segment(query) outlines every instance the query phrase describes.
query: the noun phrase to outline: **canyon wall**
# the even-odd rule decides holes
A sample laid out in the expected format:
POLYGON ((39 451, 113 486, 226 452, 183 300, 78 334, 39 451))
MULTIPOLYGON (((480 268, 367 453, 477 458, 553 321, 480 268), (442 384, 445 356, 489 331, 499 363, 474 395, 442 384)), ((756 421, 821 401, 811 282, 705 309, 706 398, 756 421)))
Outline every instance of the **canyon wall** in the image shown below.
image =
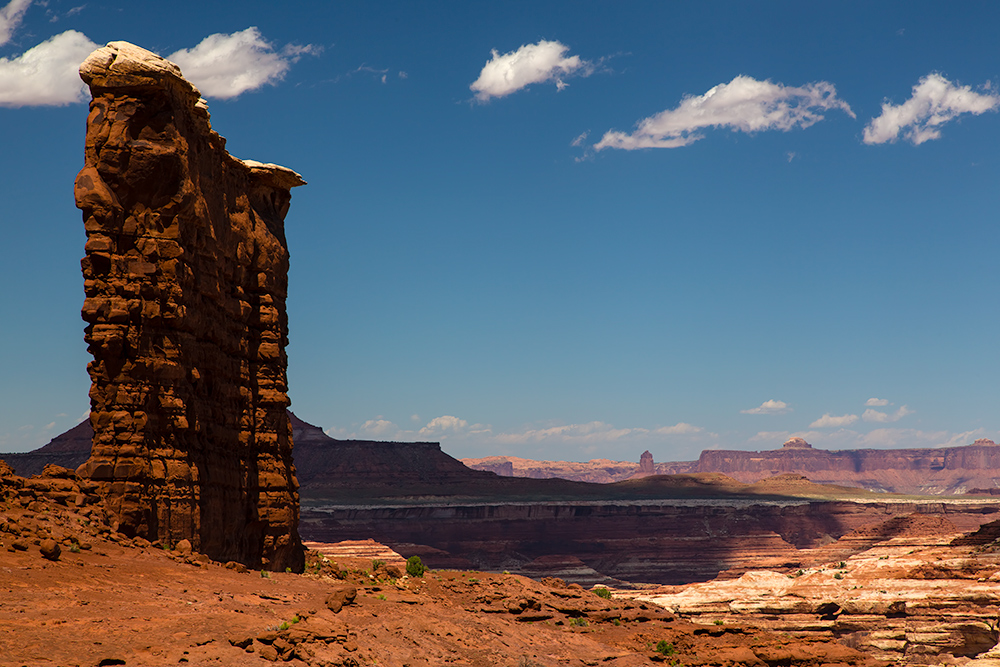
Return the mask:
MULTIPOLYGON (((828 545, 857 529, 916 514, 945 521, 951 531, 969 531, 1000 517, 1000 500, 930 502, 835 501, 724 499, 677 500, 466 504, 429 502, 386 506, 309 503, 302 508, 303 533, 318 543, 372 538, 406 556, 416 553, 431 567, 461 566, 494 571, 507 570, 532 576, 560 576, 588 585, 613 580, 677 584, 711 580, 722 572, 771 567, 795 570, 805 565, 811 550, 828 545)), ((827 557, 836 561, 848 556, 838 552, 827 557)))
POLYGON ((292 437, 286 410, 287 321, 285 308, 288 256, 283 226, 292 188, 305 183, 290 169, 233 158, 225 149, 225 140, 212 130, 205 101, 174 64, 127 42, 114 42, 90 55, 79 69, 92 94, 86 134, 85 163, 76 180, 75 195, 88 234, 82 268, 86 298, 82 311, 90 354, 92 453, 79 472, 95 481, 121 532, 168 544, 189 538, 195 549, 221 561, 237 560, 253 567, 302 569, 303 552, 298 534, 298 493, 292 458, 292 437))
POLYGON ((699 472, 721 472, 742 482, 751 483, 780 474, 791 473, 804 475, 815 483, 854 486, 874 491, 917 494, 960 494, 976 489, 988 490, 1000 486, 1000 446, 989 440, 981 439, 968 446, 931 449, 892 449, 828 450, 815 449, 799 438, 793 438, 778 450, 760 451, 704 450, 696 466, 699 472))

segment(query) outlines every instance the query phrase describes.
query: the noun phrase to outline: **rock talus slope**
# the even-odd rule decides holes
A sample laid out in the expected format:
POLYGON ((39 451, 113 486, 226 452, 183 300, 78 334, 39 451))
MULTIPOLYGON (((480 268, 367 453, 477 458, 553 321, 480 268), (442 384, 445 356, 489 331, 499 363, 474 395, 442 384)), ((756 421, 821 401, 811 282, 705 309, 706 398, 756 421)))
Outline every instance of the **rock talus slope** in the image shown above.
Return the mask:
POLYGON ((225 140, 211 129, 206 103, 173 63, 126 42, 114 42, 92 53, 79 69, 93 96, 87 123, 85 164, 75 181, 75 203, 82 210, 87 239, 82 266, 86 297, 82 310, 90 354, 92 455, 79 472, 95 482, 121 533, 170 544, 188 538, 197 550, 221 561, 235 560, 256 567, 302 569, 303 552, 298 535, 298 494, 292 459, 291 430, 286 413, 287 318, 285 308, 288 256, 283 227, 292 188, 305 182, 290 169, 235 159, 225 149, 225 140))

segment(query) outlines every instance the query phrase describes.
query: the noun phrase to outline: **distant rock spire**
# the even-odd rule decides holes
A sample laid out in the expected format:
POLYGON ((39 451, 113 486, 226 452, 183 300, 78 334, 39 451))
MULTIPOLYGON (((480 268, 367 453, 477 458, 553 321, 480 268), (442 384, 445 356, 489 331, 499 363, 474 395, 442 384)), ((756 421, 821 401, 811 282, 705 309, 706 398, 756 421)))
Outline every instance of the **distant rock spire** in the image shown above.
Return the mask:
POLYGON ((639 473, 655 474, 655 468, 652 454, 647 450, 641 454, 639 465, 639 473))

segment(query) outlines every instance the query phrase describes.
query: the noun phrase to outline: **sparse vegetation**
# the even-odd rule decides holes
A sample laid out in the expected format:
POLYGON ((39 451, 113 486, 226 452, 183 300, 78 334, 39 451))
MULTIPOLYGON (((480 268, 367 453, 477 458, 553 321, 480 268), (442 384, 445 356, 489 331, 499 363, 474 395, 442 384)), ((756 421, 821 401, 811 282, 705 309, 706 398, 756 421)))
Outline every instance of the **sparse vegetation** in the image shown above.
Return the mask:
POLYGON ((278 630, 281 631, 287 630, 288 628, 297 623, 301 621, 300 616, 296 615, 289 621, 283 622, 278 626, 278 630))
POLYGON ((714 625, 718 626, 722 626, 724 625, 724 621, 720 619, 716 619, 715 621, 714 619, 714 625))
POLYGON ((78 553, 80 552, 80 548, 79 544, 75 543, 73 543, 70 547, 70 551, 73 553, 78 553))
POLYGON ((582 617, 578 617, 571 620, 570 623, 572 626, 579 627, 587 627, 588 623, 586 619, 582 617))
POLYGON ((846 562, 844 561, 840 561, 837 567, 840 569, 846 569, 846 562))
POLYGON ((609 588, 603 587, 599 587, 594 589, 594 593, 599 597, 605 599, 612 599, 612 594, 609 588))
POLYGON ((270 578, 270 577, 269 573, 265 570, 262 569, 260 572, 260 577, 265 579, 270 578))
POLYGON ((655 647, 655 651, 665 656, 673 656, 676 652, 676 648, 673 644, 668 642, 665 640, 660 640, 655 647))
POLYGON ((843 579, 843 574, 839 572, 838 572, 834 574, 834 579, 841 580, 843 579))
POLYGON ((371 568, 373 573, 385 566, 385 561, 378 559, 373 559, 371 568))
POLYGON ((409 576, 414 577, 422 577, 427 570, 419 556, 415 555, 408 558, 406 562, 406 571, 409 576))

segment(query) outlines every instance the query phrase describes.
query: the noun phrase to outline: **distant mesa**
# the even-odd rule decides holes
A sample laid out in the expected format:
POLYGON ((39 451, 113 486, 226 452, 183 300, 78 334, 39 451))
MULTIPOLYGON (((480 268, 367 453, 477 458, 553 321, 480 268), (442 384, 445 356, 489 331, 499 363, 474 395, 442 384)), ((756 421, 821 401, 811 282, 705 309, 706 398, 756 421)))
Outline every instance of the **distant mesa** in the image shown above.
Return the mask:
POLYGON ((751 484, 767 478, 786 474, 803 475, 813 482, 862 488, 870 491, 930 495, 975 493, 1000 496, 1000 448, 991 440, 982 438, 967 446, 931 449, 871 449, 830 451, 815 448, 801 437, 791 437, 779 449, 760 451, 730 450, 704 450, 697 461, 654 462, 649 451, 643 453, 638 463, 598 459, 587 462, 535 461, 514 457, 494 457, 461 460, 473 468, 521 477, 544 478, 558 477, 569 480, 608 483, 652 475, 708 473, 722 473, 740 482, 751 484))

